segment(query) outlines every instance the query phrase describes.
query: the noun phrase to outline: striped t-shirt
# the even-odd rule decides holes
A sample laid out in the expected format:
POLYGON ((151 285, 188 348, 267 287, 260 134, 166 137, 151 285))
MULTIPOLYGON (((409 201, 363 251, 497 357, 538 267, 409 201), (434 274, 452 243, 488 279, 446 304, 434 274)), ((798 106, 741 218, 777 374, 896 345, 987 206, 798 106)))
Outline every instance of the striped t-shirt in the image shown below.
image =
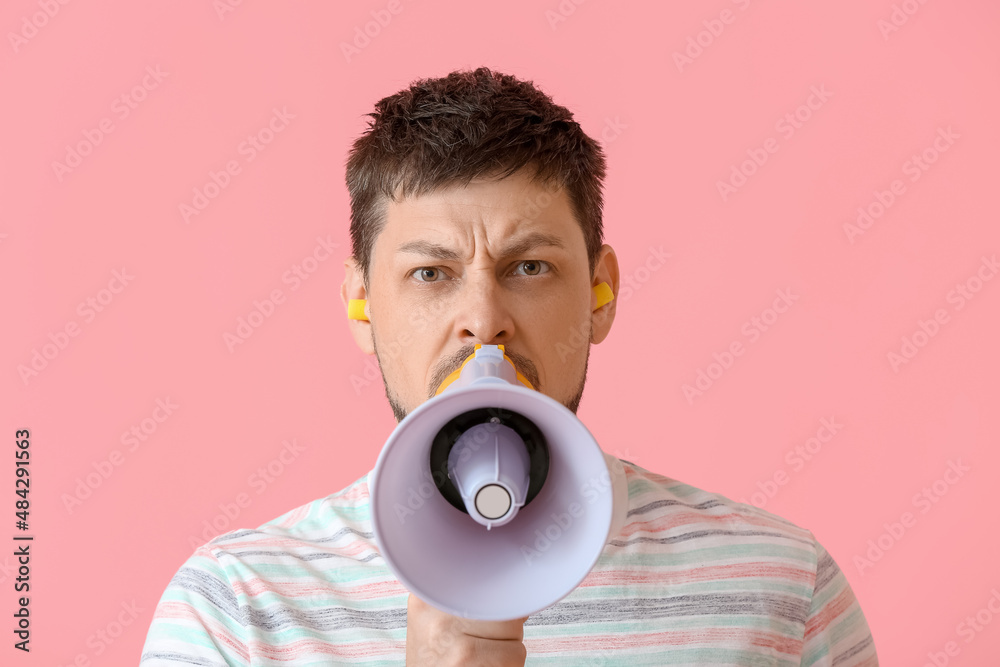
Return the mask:
MULTIPOLYGON (((630 499, 625 527, 610 541, 584 582, 561 601, 529 617, 523 628, 528 666, 627 665, 631 667, 670 665, 877 666, 876 650, 864 614, 842 571, 812 533, 761 509, 709 493, 623 461, 630 499)), ((407 590, 396 580, 373 542, 367 475, 339 492, 296 509, 254 530, 239 530, 219 536, 197 550, 171 580, 156 609, 142 655, 142 666, 181 665, 405 665, 407 590)))

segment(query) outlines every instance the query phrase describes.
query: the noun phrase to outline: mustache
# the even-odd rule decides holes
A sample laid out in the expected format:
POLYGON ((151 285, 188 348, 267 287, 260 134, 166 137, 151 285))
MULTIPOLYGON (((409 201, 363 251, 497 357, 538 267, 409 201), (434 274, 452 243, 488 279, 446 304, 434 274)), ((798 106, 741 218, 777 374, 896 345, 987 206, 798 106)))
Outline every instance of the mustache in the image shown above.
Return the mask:
MULTIPOLYGON (((428 398, 432 398, 440 385, 449 375, 459 368, 466 359, 475 353, 475 344, 470 344, 460 348, 450 355, 442 360, 433 374, 428 389, 428 398)), ((512 362, 516 370, 526 378, 536 390, 541 390, 536 367, 530 359, 510 349, 505 346, 504 353, 512 362)))

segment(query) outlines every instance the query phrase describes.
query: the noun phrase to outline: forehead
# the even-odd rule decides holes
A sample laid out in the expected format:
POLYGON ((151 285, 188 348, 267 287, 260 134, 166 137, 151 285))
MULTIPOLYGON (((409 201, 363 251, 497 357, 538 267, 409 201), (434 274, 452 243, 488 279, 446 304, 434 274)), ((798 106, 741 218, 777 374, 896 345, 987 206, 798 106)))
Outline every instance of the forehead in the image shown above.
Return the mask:
POLYGON ((393 252, 398 242, 417 237, 460 240, 462 236, 483 235, 489 244, 514 236, 538 232, 560 237, 568 249, 586 251, 583 233, 572 212, 567 190, 557 183, 532 182, 528 174, 523 170, 503 179, 477 179, 468 184, 449 184, 426 194, 387 202, 385 225, 376 244, 385 252, 393 252))

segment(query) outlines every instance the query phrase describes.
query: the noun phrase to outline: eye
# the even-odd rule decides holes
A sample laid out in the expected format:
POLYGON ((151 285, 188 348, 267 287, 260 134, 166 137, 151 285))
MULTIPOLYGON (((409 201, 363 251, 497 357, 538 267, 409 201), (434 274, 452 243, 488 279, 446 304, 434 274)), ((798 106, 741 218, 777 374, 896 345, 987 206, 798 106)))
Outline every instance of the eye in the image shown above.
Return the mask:
POLYGON ((524 271, 523 275, 540 275, 549 271, 549 266, 547 262, 536 260, 526 260, 518 263, 519 268, 523 267, 524 271))
POLYGON ((445 278, 445 274, 440 269, 432 267, 422 267, 413 271, 411 275, 421 282, 438 282, 445 278))

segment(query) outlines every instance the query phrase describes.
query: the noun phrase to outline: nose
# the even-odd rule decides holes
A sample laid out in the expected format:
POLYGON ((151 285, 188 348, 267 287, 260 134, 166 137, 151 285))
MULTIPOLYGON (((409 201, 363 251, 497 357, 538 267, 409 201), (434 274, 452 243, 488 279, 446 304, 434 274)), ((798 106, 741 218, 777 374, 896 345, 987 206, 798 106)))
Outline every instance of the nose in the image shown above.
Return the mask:
POLYGON ((486 344, 497 345, 509 343, 515 333, 510 300, 511 296, 502 289, 492 271, 485 270, 469 271, 460 298, 456 304, 458 308, 455 323, 458 337, 463 345, 474 344, 486 344))

